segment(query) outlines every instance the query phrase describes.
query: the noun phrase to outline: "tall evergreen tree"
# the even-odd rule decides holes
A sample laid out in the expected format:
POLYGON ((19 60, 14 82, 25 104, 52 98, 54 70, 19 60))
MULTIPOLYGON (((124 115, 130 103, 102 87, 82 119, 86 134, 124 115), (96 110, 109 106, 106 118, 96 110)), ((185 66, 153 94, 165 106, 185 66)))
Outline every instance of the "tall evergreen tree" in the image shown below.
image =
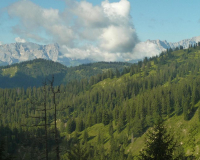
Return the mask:
POLYGON ((11 160, 11 157, 6 156, 5 148, 6 146, 5 147, 5 142, 2 140, 0 143, 0 160, 11 160))
POLYGON ((112 136, 114 131, 112 121, 111 121, 109 125, 109 135, 112 136))
POLYGON ((87 143, 89 135, 88 136, 88 132, 86 128, 83 133, 83 139, 84 143, 87 143))
POLYGON ((147 133, 147 137, 145 141, 145 148, 140 152, 139 159, 144 160, 172 160, 173 158, 173 153, 175 149, 176 145, 173 138, 169 133, 168 135, 166 128, 165 128, 161 119, 159 119, 157 123, 155 125, 152 130, 151 130, 147 133))

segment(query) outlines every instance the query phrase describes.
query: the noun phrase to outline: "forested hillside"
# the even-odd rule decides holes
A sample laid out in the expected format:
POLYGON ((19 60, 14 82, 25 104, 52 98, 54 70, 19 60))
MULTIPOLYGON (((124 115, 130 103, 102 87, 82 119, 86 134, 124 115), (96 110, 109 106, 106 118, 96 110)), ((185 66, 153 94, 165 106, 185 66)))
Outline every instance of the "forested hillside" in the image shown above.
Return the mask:
MULTIPOLYGON (((60 155, 61 159, 75 159, 76 156, 81 156, 87 159, 106 159, 110 160, 137 159, 140 151, 144 146, 144 139, 146 131, 150 129, 158 118, 162 117, 168 130, 175 137, 178 148, 174 152, 174 156, 181 154, 185 158, 190 158, 194 159, 199 157, 200 138, 200 112, 199 108, 200 90, 200 46, 195 45, 186 50, 181 48, 175 51, 169 50, 163 53, 158 57, 147 58, 120 71, 118 70, 108 70, 95 76, 91 76, 89 80, 85 76, 84 79, 71 81, 66 84, 62 84, 59 88, 60 93, 56 97, 57 109, 60 110, 57 114, 57 120, 60 136, 60 155)), ((44 113, 35 108, 33 101, 44 102, 44 88, 31 87, 26 89, 21 88, 7 89, 0 89, 0 93, 1 135, 6 141, 6 151, 14 156, 36 157, 45 150, 45 144, 37 140, 43 137, 44 133, 43 127, 37 126, 44 124, 42 119, 37 119, 32 117, 42 117, 44 113)), ((46 93, 47 116, 47 120, 49 124, 53 124, 54 116, 54 110, 50 110, 54 105, 50 88, 48 88, 46 93)), ((55 144, 53 137, 52 126, 48 126, 49 134, 48 141, 50 159, 55 159, 55 144)), ((77 72, 85 72, 80 67, 77 72)))
POLYGON ((100 62, 88 64, 85 64, 74 67, 67 67, 57 62, 54 62, 50 60, 39 59, 35 59, 35 60, 28 61, 17 64, 5 66, 0 67, 0 88, 14 88, 21 87, 25 88, 32 87, 40 87, 45 78, 49 79, 53 74, 56 78, 55 85, 65 84, 73 80, 79 80, 84 79, 82 78, 88 79, 92 76, 102 73, 110 69, 115 70, 117 67, 120 72, 122 72, 124 67, 128 67, 132 64, 130 63, 118 62, 100 62))

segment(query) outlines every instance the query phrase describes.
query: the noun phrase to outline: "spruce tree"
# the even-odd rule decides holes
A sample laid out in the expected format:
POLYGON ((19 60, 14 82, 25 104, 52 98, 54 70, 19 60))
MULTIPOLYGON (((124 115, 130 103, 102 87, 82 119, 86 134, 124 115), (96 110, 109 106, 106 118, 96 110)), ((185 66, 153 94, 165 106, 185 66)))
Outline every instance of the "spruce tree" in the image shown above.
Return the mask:
POLYGON ((87 146, 83 145, 82 146, 79 142, 78 144, 74 145, 70 150, 69 152, 68 150, 67 159, 72 160, 88 160, 90 152, 90 148, 88 151, 87 146))
POLYGON ((0 160, 11 160, 11 157, 6 156, 5 147, 5 142, 2 140, 0 143, 0 160))
POLYGON ((176 144, 173 139, 173 137, 169 134, 167 132, 166 128, 165 128, 161 119, 159 119, 157 123, 155 125, 152 130, 151 130, 147 133, 147 137, 145 143, 145 148, 140 152, 139 159, 144 160, 169 160, 173 159, 173 153, 176 146, 176 144))
POLYGON ((87 143, 89 135, 88 134, 87 129, 85 129, 83 133, 83 139, 84 143, 87 143))
POLYGON ((112 136, 114 132, 112 121, 111 121, 109 125, 109 135, 112 136))

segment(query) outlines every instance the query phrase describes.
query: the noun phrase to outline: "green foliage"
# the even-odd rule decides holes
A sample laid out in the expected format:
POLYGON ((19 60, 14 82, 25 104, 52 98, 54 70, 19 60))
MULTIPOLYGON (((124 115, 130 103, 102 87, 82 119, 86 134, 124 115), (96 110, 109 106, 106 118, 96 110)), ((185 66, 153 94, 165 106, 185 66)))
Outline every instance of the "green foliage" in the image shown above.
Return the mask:
POLYGON ((151 130, 147 133, 147 137, 145 141, 145 148, 141 151, 139 156, 141 160, 161 160, 168 160, 173 159, 173 153, 175 149, 176 145, 173 138, 170 134, 167 133, 167 131, 163 125, 163 124, 160 119, 155 125, 152 130, 151 130))
POLYGON ((109 124, 109 135, 112 136, 114 132, 114 128, 113 127, 112 120, 109 124))
POLYGON ((76 121, 76 130, 79 132, 81 132, 84 128, 83 122, 81 118, 80 120, 79 117, 76 121))
MULTIPOLYGON (((199 126, 198 118, 196 115, 196 122, 192 121, 196 111, 199 106, 200 90, 200 47, 196 45, 196 48, 190 48, 188 54, 186 49, 174 51, 169 49, 167 53, 163 53, 158 57, 147 58, 129 67, 122 69, 127 63, 106 63, 102 62, 63 69, 63 75, 57 79, 61 80, 68 83, 60 86, 61 94, 56 98, 58 110, 62 110, 62 112, 58 112, 58 126, 61 133, 62 140, 66 139, 68 147, 80 142, 87 144, 91 144, 94 148, 95 155, 90 154, 91 157, 95 156, 98 159, 106 158, 115 159, 121 155, 126 158, 129 156, 124 153, 132 153, 137 154, 143 143, 140 143, 143 135, 153 124, 157 119, 160 116, 168 122, 169 120, 177 117, 181 123, 185 123, 185 128, 181 128, 178 124, 175 131, 179 133, 176 138, 180 141, 184 139, 183 147, 186 154, 196 156, 197 149, 199 144, 198 139, 198 130, 199 126), (97 140, 102 137, 98 135, 99 127, 94 130, 89 130, 97 126, 103 128, 100 132, 103 137, 103 142, 98 146, 97 140), (193 126, 194 122, 197 125, 187 130, 187 127, 193 126), (138 146, 134 148, 135 141, 138 146), (116 68, 119 68, 117 72, 116 68)), ((28 145, 38 146, 32 149, 32 153, 39 153, 36 151, 45 149, 43 144, 33 144, 34 137, 42 136, 43 132, 39 126, 36 130, 30 127, 23 129, 20 124, 34 125, 43 123, 38 119, 29 119, 28 116, 41 116, 41 113, 36 110, 30 102, 32 96, 40 102, 42 102, 42 88, 32 87, 26 88, 0 89, 0 113, 2 117, 0 123, 3 126, 8 126, 1 129, 7 132, 0 136, 8 140, 6 152, 14 155, 19 146, 23 146, 20 141, 24 142, 22 137, 28 141, 28 145), (29 132, 32 135, 28 136, 29 132)), ((50 110, 53 106, 51 95, 48 89, 47 95, 48 123, 53 123, 53 111, 50 110)), ((64 66, 54 66, 56 70, 48 68, 51 62, 46 63, 50 63, 46 65, 48 73, 56 71, 59 73, 55 77, 60 75, 60 69, 64 66)), ((36 65, 42 65, 42 60, 37 61, 24 65, 29 68, 26 73, 36 65)), ((35 71, 30 73, 31 77, 35 74, 42 75, 43 71, 37 71, 36 66, 35 71)), ((25 79, 24 81, 18 80, 28 86, 29 81, 25 79)), ((49 145, 52 149, 55 144, 51 140, 49 145)), ((0 77, 1 84, 5 84, 0 77)), ((13 78, 17 76, 19 69, 13 78)), ((7 77, 8 83, 11 77, 7 77)))
POLYGON ((88 136, 88 132, 86 128, 83 133, 83 142, 86 143, 87 143, 89 135, 88 136))
POLYGON ((88 152, 87 146, 84 146, 79 143, 77 144, 76 144, 72 147, 71 148, 67 155, 64 157, 67 157, 67 160, 88 160, 90 153, 90 149, 88 152))
POLYGON ((110 121, 110 117, 107 111, 105 110, 103 113, 102 117, 102 121, 104 125, 108 125, 110 121))
POLYGON ((26 88, 35 86, 37 87, 42 86, 42 82, 45 78, 49 78, 50 79, 53 73, 55 75, 56 81, 55 85, 64 84, 68 83, 74 80, 82 80, 82 87, 85 89, 88 80, 93 76, 99 75, 94 79, 93 77, 93 85, 101 80, 102 80, 102 74, 104 71, 106 75, 103 79, 108 78, 113 78, 114 74, 113 69, 118 68, 117 76, 119 76, 120 72, 122 72, 123 68, 131 65, 130 63, 120 62, 100 62, 88 64, 85 64, 73 67, 67 67, 57 62, 55 62, 48 60, 40 59, 36 59, 30 61, 22 62, 18 64, 14 64, 10 66, 1 66, 0 69, 0 87, 3 88, 7 88, 22 87, 26 88))
POLYGON ((0 160, 11 160, 11 156, 7 156, 5 150, 5 146, 6 148, 5 143, 3 139, 0 143, 0 160))
POLYGON ((75 131, 76 128, 76 124, 74 120, 73 119, 69 119, 67 123, 67 128, 66 126, 67 133, 71 134, 74 130, 75 131))

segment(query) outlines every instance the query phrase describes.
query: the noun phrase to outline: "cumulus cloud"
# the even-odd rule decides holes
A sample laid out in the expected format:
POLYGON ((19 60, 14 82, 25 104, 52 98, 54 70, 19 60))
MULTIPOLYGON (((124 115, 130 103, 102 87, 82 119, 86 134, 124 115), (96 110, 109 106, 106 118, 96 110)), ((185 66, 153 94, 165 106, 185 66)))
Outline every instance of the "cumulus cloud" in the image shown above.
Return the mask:
POLYGON ((159 54, 161 51, 156 44, 155 44, 151 42, 147 41, 148 42, 141 42, 136 45, 133 51, 134 55, 133 53, 130 57, 132 58, 130 59, 141 59, 145 57, 150 57, 154 56, 159 55, 159 54))
POLYGON ((15 40, 16 42, 21 43, 25 43, 26 41, 26 40, 19 37, 16 37, 15 40))
POLYGON ((62 46, 61 47, 61 51, 64 55, 62 56, 67 57, 69 57, 73 59, 77 59, 78 58, 83 59, 87 58, 92 59, 96 61, 124 61, 124 58, 121 53, 113 53, 105 51, 103 53, 102 50, 98 47, 93 46, 89 46, 82 48, 70 48, 64 45, 62 46))
POLYGON ((119 16, 124 18, 128 18, 130 13, 130 2, 126 0, 122 0, 118 2, 111 3, 110 4, 108 0, 106 0, 102 2, 102 5, 105 13, 110 17, 115 17, 119 16))
POLYGON ((129 52, 127 51, 131 52, 137 42, 137 37, 135 34, 135 29, 131 28, 133 27, 121 26, 114 26, 112 25, 105 29, 104 28, 102 35, 100 36, 101 42, 101 47, 105 50, 113 52, 129 52))
MULTIPOLYGON (((47 34, 54 39, 55 43, 57 41, 60 43, 67 43, 69 44, 73 42, 73 37, 71 33, 73 32, 71 28, 61 23, 63 22, 62 18, 60 15, 59 10, 55 9, 46 9, 42 8, 39 6, 28 0, 26 1, 19 1, 13 4, 7 8, 8 14, 12 17, 16 17, 20 18, 21 22, 17 27, 21 29, 24 33, 22 34, 28 38, 36 40, 43 39, 45 38, 41 37, 41 38, 35 35, 40 35, 44 30, 46 34, 47 34)), ((21 32, 20 30, 16 30, 16 26, 13 30, 16 34, 21 32)))
MULTIPOLYGON (((43 8, 35 4, 29 0, 24 1, 19 1, 10 5, 7 9, 8 14, 12 17, 18 17, 21 23, 13 27, 13 32, 26 39, 31 41, 32 40, 45 43, 59 43, 62 52, 65 56, 73 58, 91 58, 95 60, 101 60, 110 61, 121 60, 121 61, 136 57, 140 54, 140 57, 149 55, 145 50, 149 51, 150 55, 153 55, 158 50, 149 44, 141 43, 140 44, 130 14, 130 2, 127 0, 120 0, 117 2, 112 3, 107 0, 102 1, 101 5, 94 5, 86 1, 65 0, 66 4, 66 8, 62 12, 57 9, 52 8, 48 9, 43 8)), ((15 41, 23 41, 19 36, 15 41)))

